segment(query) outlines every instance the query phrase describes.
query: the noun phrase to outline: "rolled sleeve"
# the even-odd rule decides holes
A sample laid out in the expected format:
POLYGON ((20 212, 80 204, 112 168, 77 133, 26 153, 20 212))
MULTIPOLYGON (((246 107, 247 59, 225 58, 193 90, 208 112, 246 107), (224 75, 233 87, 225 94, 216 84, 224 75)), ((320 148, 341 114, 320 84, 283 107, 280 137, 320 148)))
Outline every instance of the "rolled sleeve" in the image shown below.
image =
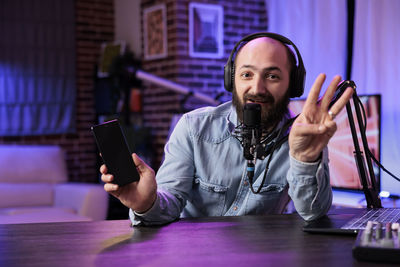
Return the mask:
POLYGON ((176 220, 179 215, 181 209, 179 204, 175 202, 176 198, 168 192, 161 190, 159 190, 155 201, 153 205, 149 210, 144 213, 139 213, 130 209, 129 214, 130 219, 133 226, 146 225, 160 225, 168 223, 172 221, 176 220))
POLYGON ((329 210, 332 202, 332 193, 330 184, 328 160, 328 152, 325 148, 322 153, 322 157, 319 161, 311 163, 301 162, 290 156, 290 170, 288 174, 289 192, 298 213, 306 220, 312 220, 322 216, 329 210))

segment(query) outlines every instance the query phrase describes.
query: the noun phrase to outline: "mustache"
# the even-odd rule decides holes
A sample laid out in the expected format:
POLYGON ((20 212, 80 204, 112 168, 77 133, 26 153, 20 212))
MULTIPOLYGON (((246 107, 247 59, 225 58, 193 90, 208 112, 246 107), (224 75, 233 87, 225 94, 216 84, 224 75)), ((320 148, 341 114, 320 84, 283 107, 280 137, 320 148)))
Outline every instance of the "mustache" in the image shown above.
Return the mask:
POLYGON ((243 98, 244 98, 245 103, 246 101, 255 102, 268 103, 273 104, 275 101, 274 97, 270 94, 257 95, 246 93, 243 98))

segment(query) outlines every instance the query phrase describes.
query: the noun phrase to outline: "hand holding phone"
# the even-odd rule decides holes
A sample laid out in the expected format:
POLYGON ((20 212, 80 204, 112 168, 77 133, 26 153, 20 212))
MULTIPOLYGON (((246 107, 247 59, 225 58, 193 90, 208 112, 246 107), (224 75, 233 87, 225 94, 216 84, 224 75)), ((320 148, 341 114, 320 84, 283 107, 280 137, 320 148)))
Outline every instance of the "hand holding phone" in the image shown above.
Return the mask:
POLYGON ((132 154, 128 146, 121 127, 118 120, 113 120, 91 127, 93 133, 99 150, 109 173, 114 176, 114 183, 123 186, 132 182, 139 181, 140 177, 132 158, 132 154))

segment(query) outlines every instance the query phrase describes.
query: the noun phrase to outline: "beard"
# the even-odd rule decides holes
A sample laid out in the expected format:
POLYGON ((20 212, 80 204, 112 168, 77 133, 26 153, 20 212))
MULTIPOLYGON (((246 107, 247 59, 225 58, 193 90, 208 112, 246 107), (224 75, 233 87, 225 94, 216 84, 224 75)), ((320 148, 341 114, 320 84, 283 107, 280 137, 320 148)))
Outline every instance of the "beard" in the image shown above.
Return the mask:
POLYGON ((244 104, 247 100, 251 100, 255 102, 260 102, 268 105, 262 105, 261 114, 261 126, 264 131, 270 131, 281 121, 283 117, 288 111, 288 105, 290 100, 289 89, 286 93, 281 100, 277 101, 274 98, 267 90, 265 94, 259 95, 255 95, 247 93, 243 95, 243 102, 241 102, 236 89, 233 89, 233 98, 232 102, 234 107, 236 108, 236 112, 239 119, 243 124, 243 112, 244 104))

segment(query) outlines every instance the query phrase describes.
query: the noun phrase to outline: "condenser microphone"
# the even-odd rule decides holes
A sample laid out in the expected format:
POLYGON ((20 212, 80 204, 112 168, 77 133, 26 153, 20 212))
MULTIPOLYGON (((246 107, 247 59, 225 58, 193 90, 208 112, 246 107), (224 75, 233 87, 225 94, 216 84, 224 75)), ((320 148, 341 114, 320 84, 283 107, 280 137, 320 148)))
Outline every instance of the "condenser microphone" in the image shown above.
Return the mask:
POLYGON ((255 164, 257 157, 257 149, 260 144, 261 134, 262 136, 261 123, 261 108, 260 104, 252 103, 248 103, 244 105, 243 114, 243 126, 241 131, 243 151, 244 158, 247 160, 247 175, 251 183, 254 176, 255 164))

